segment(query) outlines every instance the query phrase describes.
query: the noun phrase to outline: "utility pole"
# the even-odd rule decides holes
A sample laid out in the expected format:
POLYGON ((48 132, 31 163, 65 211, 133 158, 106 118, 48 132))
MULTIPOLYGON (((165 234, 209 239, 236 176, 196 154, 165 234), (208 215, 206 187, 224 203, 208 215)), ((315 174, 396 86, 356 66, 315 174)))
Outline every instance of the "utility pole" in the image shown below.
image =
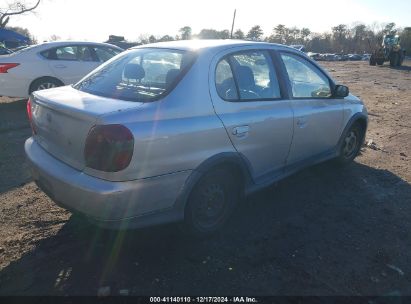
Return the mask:
POLYGON ((231 40, 233 37, 233 33, 235 21, 236 15, 236 10, 235 8, 233 18, 231 31, 230 38, 231 40))

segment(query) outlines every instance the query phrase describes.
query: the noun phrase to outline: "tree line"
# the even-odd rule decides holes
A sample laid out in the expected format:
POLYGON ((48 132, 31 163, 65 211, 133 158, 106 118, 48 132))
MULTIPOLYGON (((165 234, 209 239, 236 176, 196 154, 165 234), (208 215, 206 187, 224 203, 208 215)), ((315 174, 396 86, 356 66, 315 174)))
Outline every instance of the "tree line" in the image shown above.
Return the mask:
MULTIPOLYGON (((330 32, 317 33, 313 32, 308 28, 287 27, 281 24, 274 27, 269 35, 264 35, 262 28, 258 25, 252 27, 248 32, 243 32, 240 28, 233 32, 232 38, 277 43, 288 45, 304 45, 307 51, 322 53, 370 53, 376 46, 381 44, 383 36, 387 34, 394 33, 398 34, 401 39, 401 46, 406 49, 408 55, 411 55, 411 27, 407 27, 399 29, 395 27, 395 23, 366 25, 360 23, 350 26, 342 24, 332 27, 330 32)), ((231 38, 231 34, 229 30, 202 29, 199 33, 193 35, 191 26, 185 26, 180 29, 178 34, 173 36, 169 35, 158 36, 150 35, 141 35, 135 42, 139 44, 143 44, 166 41, 197 39, 227 39, 231 38)), ((10 27, 8 28, 31 38, 34 44, 36 40, 27 29, 19 27, 10 27)), ((51 35, 49 40, 58 40, 61 38, 55 35, 51 35)))
MULTIPOLYGON (((411 54, 411 27, 397 28, 395 23, 391 22, 386 24, 376 23, 369 25, 358 23, 352 25, 340 24, 333 27, 328 31, 320 33, 314 32, 307 27, 300 28, 296 27, 288 27, 282 24, 279 24, 273 28, 270 33, 265 34, 261 26, 257 24, 246 32, 240 29, 238 29, 231 34, 228 29, 218 30, 210 28, 202 30, 194 35, 190 26, 185 26, 180 29, 177 35, 166 35, 162 36, 146 35, 141 35, 136 43, 143 44, 164 41, 196 39, 229 39, 229 38, 271 42, 289 45, 297 44, 304 45, 307 51, 323 53, 370 53, 378 45, 382 44, 382 39, 385 34, 394 33, 398 34, 401 38, 401 46, 407 50, 407 54, 411 54)), ((34 44, 37 42, 35 38, 27 29, 19 27, 8 27, 10 18, 15 16, 33 12, 39 5, 41 0, 17 0, 8 2, 7 6, 0 9, 0 28, 8 28, 20 33, 30 38, 34 44)), ((56 40, 60 38, 55 35, 51 35, 49 40, 56 40)))
POLYGON ((370 25, 366 25, 362 23, 357 23, 350 26, 345 24, 340 24, 331 28, 331 31, 320 33, 313 32, 307 27, 300 28, 296 27, 288 27, 282 24, 275 26, 269 34, 265 35, 261 26, 255 24, 247 33, 239 29, 234 31, 232 37, 229 30, 202 29, 199 33, 193 35, 191 26, 185 26, 180 29, 178 35, 174 36, 167 35, 160 37, 155 37, 153 34, 147 37, 141 36, 138 42, 143 44, 161 41, 197 39, 243 39, 257 41, 261 41, 291 45, 304 45, 307 51, 323 53, 370 53, 377 45, 381 45, 383 36, 387 34, 398 34, 401 39, 401 46, 407 50, 407 54, 411 54, 411 27, 397 28, 395 23, 391 22, 386 24, 375 23, 370 25))

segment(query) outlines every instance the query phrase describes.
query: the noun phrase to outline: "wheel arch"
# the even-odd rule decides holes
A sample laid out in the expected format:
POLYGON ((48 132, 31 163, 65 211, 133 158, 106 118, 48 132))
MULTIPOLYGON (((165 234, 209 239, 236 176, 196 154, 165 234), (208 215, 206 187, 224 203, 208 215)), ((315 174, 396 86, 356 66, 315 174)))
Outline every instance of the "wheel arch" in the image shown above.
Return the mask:
POLYGON ((339 153, 343 144, 344 139, 346 136, 351 127, 356 124, 359 124, 363 131, 362 133, 361 144, 362 145, 365 139, 365 137, 368 125, 368 120, 367 116, 363 113, 355 113, 350 119, 346 125, 342 133, 338 142, 337 149, 337 153, 339 153))
POLYGON ((61 80, 58 78, 54 76, 40 76, 31 81, 31 82, 28 89, 28 93, 29 95, 33 92, 32 87, 35 82, 40 80, 43 79, 51 79, 56 81, 60 83, 62 86, 66 84, 61 80))
POLYGON ((209 172, 218 168, 223 168, 233 173, 234 176, 239 178, 241 190, 241 195, 244 195, 246 186, 253 181, 247 165, 238 152, 224 152, 215 155, 202 162, 196 169, 194 169, 187 179, 174 206, 183 214, 189 198, 194 188, 203 177, 209 172))

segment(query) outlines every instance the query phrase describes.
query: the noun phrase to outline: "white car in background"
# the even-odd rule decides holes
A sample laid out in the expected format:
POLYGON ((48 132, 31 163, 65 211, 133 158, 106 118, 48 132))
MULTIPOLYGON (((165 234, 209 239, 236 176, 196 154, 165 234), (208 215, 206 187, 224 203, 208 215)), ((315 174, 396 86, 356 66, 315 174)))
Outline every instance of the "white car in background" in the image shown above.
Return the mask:
POLYGON ((101 64, 124 50, 111 44, 102 43, 67 41, 65 42, 50 42, 29 47, 8 55, 0 56, 0 96, 19 97, 23 98, 27 97, 34 91, 60 86, 72 84, 78 81, 101 64))

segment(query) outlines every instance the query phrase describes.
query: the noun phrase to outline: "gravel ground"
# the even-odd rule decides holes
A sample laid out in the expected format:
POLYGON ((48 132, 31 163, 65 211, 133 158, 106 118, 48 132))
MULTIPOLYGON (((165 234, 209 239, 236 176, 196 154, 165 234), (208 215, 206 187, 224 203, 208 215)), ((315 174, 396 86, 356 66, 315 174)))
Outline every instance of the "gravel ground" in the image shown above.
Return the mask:
POLYGON ((23 151, 23 142, 31 134, 25 112, 25 102, 0 97, 0 295, 97 295, 105 286, 111 295, 117 295, 125 290, 131 295, 236 295, 411 295, 411 256, 409 251, 411 238, 411 61, 401 68, 371 67, 364 62, 322 63, 340 83, 348 85, 351 91, 362 98, 369 109, 370 121, 367 139, 373 143, 362 149, 361 154, 351 166, 338 170, 330 162, 307 169, 249 197, 239 209, 224 231, 211 239, 199 241, 189 240, 182 236, 174 225, 124 232, 108 232, 89 225, 57 206, 31 182, 23 151))

